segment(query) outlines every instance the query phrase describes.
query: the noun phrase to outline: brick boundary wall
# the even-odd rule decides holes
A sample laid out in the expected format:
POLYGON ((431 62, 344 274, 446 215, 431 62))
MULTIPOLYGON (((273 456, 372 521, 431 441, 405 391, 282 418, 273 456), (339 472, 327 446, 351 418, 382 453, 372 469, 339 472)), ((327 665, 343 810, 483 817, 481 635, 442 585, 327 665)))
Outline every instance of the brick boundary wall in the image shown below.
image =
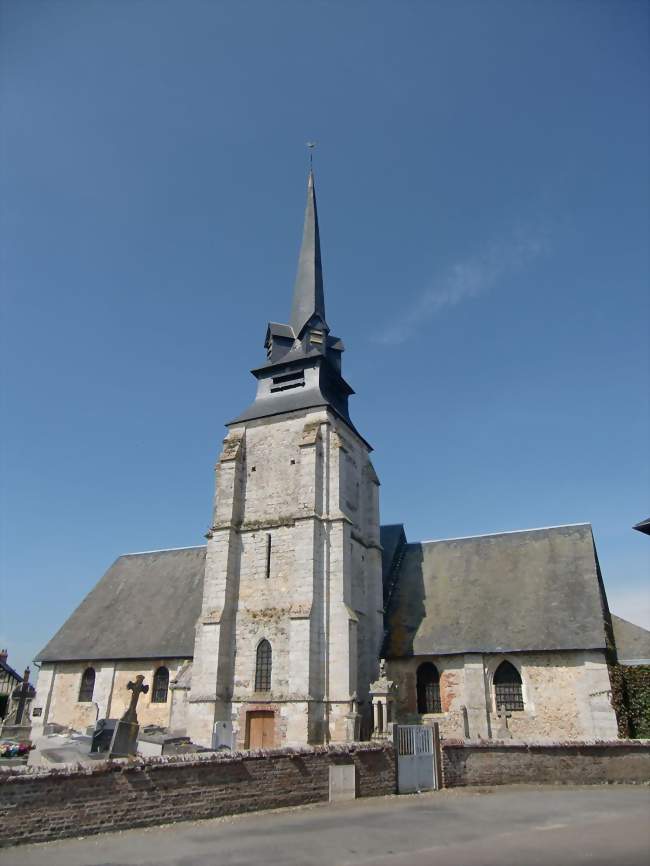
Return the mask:
POLYGON ((297 748, 250 752, 114 760, 91 765, 50 768, 13 767, 0 769, 0 847, 190 820, 327 801, 329 796, 329 767, 333 764, 355 764, 357 771, 357 797, 382 796, 396 792, 396 770, 394 752, 391 744, 358 743, 342 746, 297 748))
POLYGON ((514 741, 478 741, 444 740, 442 744, 442 771, 444 787, 520 784, 563 784, 650 783, 650 740, 627 740, 578 743, 526 743, 514 741))

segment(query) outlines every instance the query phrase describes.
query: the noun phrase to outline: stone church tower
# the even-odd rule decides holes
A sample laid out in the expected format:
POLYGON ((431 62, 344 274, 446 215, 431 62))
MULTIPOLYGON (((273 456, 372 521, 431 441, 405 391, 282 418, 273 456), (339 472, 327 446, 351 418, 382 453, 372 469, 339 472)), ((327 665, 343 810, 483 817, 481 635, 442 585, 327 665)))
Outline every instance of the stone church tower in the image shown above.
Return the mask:
POLYGON ((197 627, 187 729, 194 742, 210 745, 214 736, 238 749, 358 739, 361 726, 371 724, 369 685, 376 677, 383 632, 381 550, 379 538, 378 480, 369 457, 370 447, 353 426, 348 413, 348 398, 353 392, 341 374, 342 341, 330 335, 325 312, 318 220, 313 175, 309 173, 305 222, 289 324, 268 323, 265 362, 252 371, 257 380, 257 395, 251 406, 230 424, 216 468, 216 491, 213 524, 209 532, 202 609, 197 627))

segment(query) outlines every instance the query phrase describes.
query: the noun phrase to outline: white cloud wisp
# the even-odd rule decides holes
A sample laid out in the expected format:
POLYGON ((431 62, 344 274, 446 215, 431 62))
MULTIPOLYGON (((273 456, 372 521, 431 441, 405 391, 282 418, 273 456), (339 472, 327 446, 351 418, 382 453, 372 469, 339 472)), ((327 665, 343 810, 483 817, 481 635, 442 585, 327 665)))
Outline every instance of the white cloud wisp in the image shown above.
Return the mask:
POLYGON ((543 232, 533 232, 520 227, 513 231, 508 238, 490 243, 482 252, 450 267, 440 280, 420 294, 395 321, 381 331, 375 338, 378 342, 388 345, 399 345, 415 333, 421 325, 445 308, 455 306, 465 300, 472 299, 484 294, 495 286, 499 280, 514 272, 519 271, 543 253, 547 245, 543 232))

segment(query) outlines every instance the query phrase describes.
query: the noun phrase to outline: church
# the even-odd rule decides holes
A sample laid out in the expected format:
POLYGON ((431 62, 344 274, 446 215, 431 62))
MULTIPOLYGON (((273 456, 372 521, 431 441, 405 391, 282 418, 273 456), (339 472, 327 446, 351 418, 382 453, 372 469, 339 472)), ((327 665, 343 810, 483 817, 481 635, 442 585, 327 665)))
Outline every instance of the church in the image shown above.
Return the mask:
POLYGON ((314 176, 309 172, 303 234, 289 323, 268 323, 264 344, 266 357, 252 372, 258 382, 255 399, 229 423, 216 466, 216 491, 210 529, 202 546, 121 555, 37 656, 40 670, 32 713, 33 737, 49 722, 84 730, 101 718, 119 718, 128 704, 127 682, 142 673, 150 688, 137 707, 140 723, 188 735, 196 745, 245 749, 342 742, 389 734, 390 723, 438 723, 443 737, 492 738, 505 726, 520 740, 580 740, 618 736, 608 666, 618 659, 650 658, 650 633, 610 614, 590 524, 577 524, 416 543, 407 541, 403 525, 380 525, 379 482, 371 460, 372 448, 350 418, 348 402, 354 392, 342 374, 343 341, 331 333, 326 316, 314 176))

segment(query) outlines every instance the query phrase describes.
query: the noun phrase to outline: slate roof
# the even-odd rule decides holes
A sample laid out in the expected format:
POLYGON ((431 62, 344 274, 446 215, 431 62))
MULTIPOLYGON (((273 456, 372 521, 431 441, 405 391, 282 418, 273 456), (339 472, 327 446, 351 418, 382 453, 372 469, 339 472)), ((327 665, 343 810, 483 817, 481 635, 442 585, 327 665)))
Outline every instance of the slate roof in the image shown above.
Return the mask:
POLYGON ((615 615, 611 616, 618 661, 623 664, 636 663, 650 664, 650 631, 627 621, 615 615))
POLYGON ((380 526, 380 542, 382 549, 383 602, 385 607, 389 603, 395 588, 402 556, 407 542, 403 523, 380 526))
POLYGON ((0 660, 0 670, 4 671, 10 677, 17 680, 17 681, 22 683, 23 677, 19 674, 9 665, 4 661, 0 660))
POLYGON ((591 527, 589 523, 481 536, 408 544, 405 549, 396 586, 386 615, 387 637, 384 653, 389 657, 429 654, 567 649, 606 648, 606 640, 599 574, 591 527))
MULTIPOLYGON (((384 653, 390 657, 424 654, 603 648, 606 644, 597 561, 590 524, 407 544, 402 524, 381 527, 385 586, 396 577, 386 615, 387 636, 384 653)), ((193 658, 195 627, 201 607, 206 547, 202 546, 120 556, 38 656, 37 661, 86 661, 108 659, 193 658)), ((650 632, 615 616, 611 617, 620 660, 650 658, 650 632)))
POLYGON ((319 228, 313 173, 310 169, 302 240, 294 289, 290 324, 268 322, 264 345, 267 353, 265 362, 251 371, 262 384, 252 404, 226 425, 236 424, 325 406, 334 411, 369 448, 371 447, 355 428, 349 416, 348 399, 354 392, 341 374, 341 354, 344 349, 342 341, 331 334, 326 322, 319 228))
POLYGON ((403 524, 389 524, 380 527, 380 542, 382 549, 382 569, 384 581, 388 578, 399 549, 400 543, 405 542, 405 534, 403 524))
POLYGON ((119 557, 46 646, 36 657, 36 661, 92 660, 138 658, 192 658, 194 651, 195 626, 201 609, 206 547, 197 547, 124 555, 119 557))
POLYGON ((314 316, 318 316, 324 325, 326 323, 318 216, 313 171, 309 170, 307 196, 302 241, 294 290, 291 318, 291 324, 294 334, 299 337, 306 323, 314 316))
MULTIPOLYGON (((327 389, 326 383, 319 378, 312 387, 303 387, 272 394, 264 398, 257 397, 249 407, 235 418, 228 422, 229 425, 262 418, 319 407, 330 407, 356 432, 349 415, 346 398, 341 400, 334 387, 327 389)), ((299 358, 302 367, 315 366, 320 362, 320 356, 313 359, 307 359, 301 354, 299 358)))

